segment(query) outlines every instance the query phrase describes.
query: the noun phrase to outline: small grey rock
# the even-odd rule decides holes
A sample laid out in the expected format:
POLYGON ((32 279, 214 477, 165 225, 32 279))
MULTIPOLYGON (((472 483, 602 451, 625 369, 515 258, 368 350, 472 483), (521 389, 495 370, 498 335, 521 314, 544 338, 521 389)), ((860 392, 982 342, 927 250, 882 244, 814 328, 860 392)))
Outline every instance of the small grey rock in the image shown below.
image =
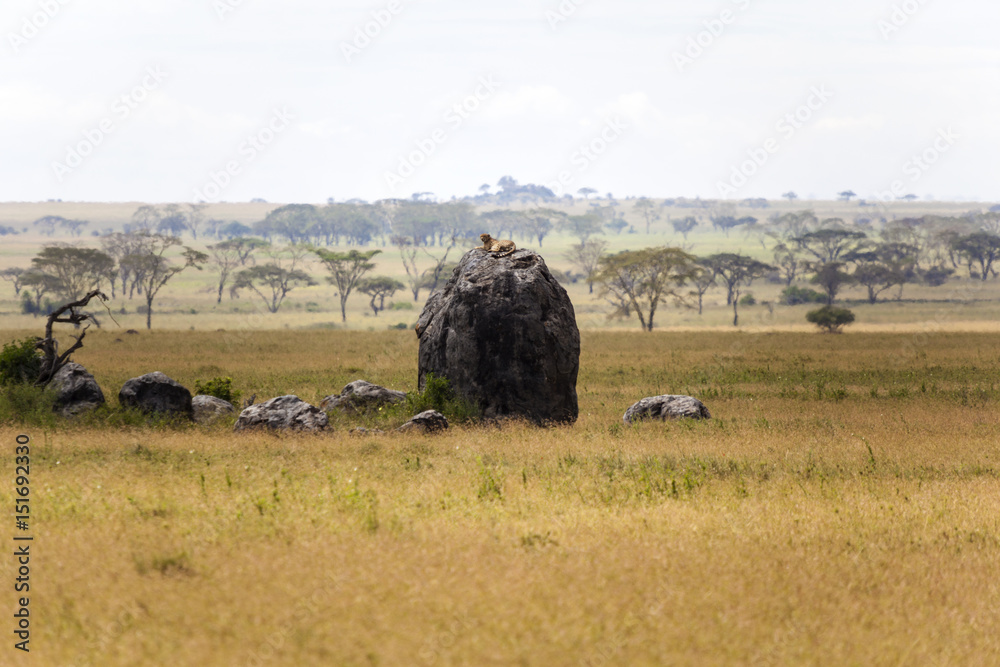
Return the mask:
POLYGON ((652 419, 664 420, 681 418, 708 419, 712 418, 709 411, 701 401, 693 397, 681 395, 663 395, 644 398, 628 408, 623 417, 623 422, 627 425, 641 420, 652 419))
POLYGON ((234 427, 234 431, 238 432, 244 430, 264 427, 274 430, 287 430, 309 432, 321 432, 328 428, 328 419, 325 412, 293 395, 287 395, 274 398, 268 401, 248 407, 242 411, 234 427))
POLYGON ((64 416, 69 417, 94 408, 105 403, 105 398, 102 391, 93 376, 80 364, 70 362, 63 366, 52 378, 51 385, 57 392, 56 399, 57 410, 64 416))
POLYGON ((210 424, 225 416, 235 413, 235 407, 227 401, 213 396, 205 395, 197 395, 192 398, 192 408, 194 421, 200 424, 210 424))
POLYGON ((119 401, 121 405, 128 407, 134 407, 149 413, 180 414, 190 416, 192 411, 192 397, 190 391, 161 372, 154 372, 126 381, 119 393, 119 401))
POLYGON ((357 380, 346 385, 340 394, 326 397, 320 404, 320 408, 327 412, 338 409, 344 412, 354 412, 402 402, 407 397, 404 392, 388 389, 363 380, 357 380))
POLYGON ((448 429, 449 427, 448 421, 444 415, 434 410, 427 410, 413 417, 407 422, 396 430, 399 432, 431 433, 448 429))

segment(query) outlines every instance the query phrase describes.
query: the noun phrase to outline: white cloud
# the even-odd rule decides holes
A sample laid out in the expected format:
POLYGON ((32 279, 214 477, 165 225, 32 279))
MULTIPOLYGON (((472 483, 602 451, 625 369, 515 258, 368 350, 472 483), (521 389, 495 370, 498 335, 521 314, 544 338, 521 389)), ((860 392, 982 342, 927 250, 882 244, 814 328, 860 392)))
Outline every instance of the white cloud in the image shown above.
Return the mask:
POLYGON ((523 85, 512 91, 500 90, 490 99, 483 112, 483 117, 492 120, 554 120, 565 119, 573 113, 576 107, 572 99, 551 85, 523 85))

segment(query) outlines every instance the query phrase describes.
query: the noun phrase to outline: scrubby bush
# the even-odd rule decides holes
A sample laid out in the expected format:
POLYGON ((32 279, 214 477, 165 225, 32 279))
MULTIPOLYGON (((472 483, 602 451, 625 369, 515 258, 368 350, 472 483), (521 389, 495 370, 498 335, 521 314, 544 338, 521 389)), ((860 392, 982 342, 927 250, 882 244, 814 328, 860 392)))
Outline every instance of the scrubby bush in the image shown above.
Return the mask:
POLYGON ((428 410, 436 410, 453 422, 459 423, 471 421, 476 419, 481 415, 478 407, 456 394, 445 377, 438 377, 432 373, 428 373, 425 378, 424 388, 423 392, 408 392, 406 404, 408 410, 412 415, 428 410))
POLYGON ((823 306, 825 307, 807 313, 806 317, 807 321, 815 324, 827 333, 840 333, 842 327, 855 321, 855 317, 852 311, 848 309, 830 306, 823 306))
POLYGON ((752 293, 748 293, 739 299, 739 306, 753 306, 757 303, 756 299, 752 293))
POLYGON ((41 352, 36 347, 37 339, 27 338, 22 340, 4 344, 0 357, 0 385, 27 384, 35 383, 41 371, 42 359, 41 352))
POLYGON ((58 414, 55 410, 56 404, 56 393, 54 389, 37 387, 32 384, 22 383, 6 385, 0 391, 0 424, 17 424, 42 428, 55 428, 59 423, 58 414))
POLYGON ((232 377, 216 377, 203 383, 197 379, 195 382, 195 394, 212 396, 229 402, 235 404, 240 399, 241 392, 232 390, 232 377))
POLYGON ((808 303, 822 303, 826 301, 826 296, 818 291, 808 288, 802 288, 794 285, 786 288, 781 292, 782 300, 788 305, 796 305, 808 303))

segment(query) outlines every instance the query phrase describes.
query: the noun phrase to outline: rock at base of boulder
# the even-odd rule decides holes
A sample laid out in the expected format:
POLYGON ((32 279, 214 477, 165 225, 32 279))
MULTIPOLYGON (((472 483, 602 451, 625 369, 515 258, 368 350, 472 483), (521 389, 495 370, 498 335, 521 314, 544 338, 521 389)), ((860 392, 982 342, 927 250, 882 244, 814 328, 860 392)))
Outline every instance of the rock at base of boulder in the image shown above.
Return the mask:
POLYGON ((293 395, 288 395, 274 398, 268 401, 248 407, 242 411, 234 427, 235 432, 264 427, 274 430, 288 430, 306 432, 321 432, 328 428, 328 419, 325 412, 293 395))
POLYGON ((627 425, 641 420, 654 419, 664 420, 681 418, 708 419, 712 418, 709 411, 701 401, 693 397, 681 395, 663 395, 644 398, 628 408, 623 417, 623 422, 627 425))
POLYGON ((417 415, 397 429, 398 432, 409 433, 431 433, 445 430, 449 428, 448 422, 445 416, 439 412, 432 410, 427 410, 417 415))
POLYGON ((190 391, 161 372, 155 372, 127 380, 118 394, 119 401, 122 406, 137 408, 147 413, 178 414, 190 416, 192 411, 192 397, 190 391))
POLYGON ((70 362, 63 366, 52 378, 51 385, 56 391, 56 409, 64 416, 72 416, 97 407, 105 403, 105 398, 102 391, 93 376, 80 364, 70 362))
POLYGON ((320 404, 320 408, 327 412, 338 409, 344 412, 354 412, 399 403, 405 400, 406 396, 404 392, 388 389, 363 380, 357 380, 346 385, 340 395, 332 395, 325 398, 320 404))
POLYGON ((194 421, 200 424, 211 424, 223 417, 235 413, 235 407, 227 401, 213 396, 205 395, 197 395, 192 398, 192 414, 194 421))

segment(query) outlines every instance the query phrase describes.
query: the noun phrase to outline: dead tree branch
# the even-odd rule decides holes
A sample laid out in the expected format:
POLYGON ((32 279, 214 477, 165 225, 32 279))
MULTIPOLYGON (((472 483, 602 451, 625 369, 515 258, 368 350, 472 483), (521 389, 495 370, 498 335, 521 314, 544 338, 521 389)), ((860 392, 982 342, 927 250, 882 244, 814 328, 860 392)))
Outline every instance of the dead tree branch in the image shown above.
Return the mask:
POLYGON ((63 354, 58 354, 58 343, 53 336, 52 330, 54 324, 59 323, 71 324, 78 328, 81 323, 94 319, 91 314, 77 312, 77 308, 85 308, 94 297, 100 298, 103 303, 109 299, 101 290, 93 290, 78 301, 65 304, 54 311, 49 315, 45 329, 45 337, 37 343, 36 347, 44 352, 41 370, 35 386, 42 387, 47 386, 57 372, 68 363, 70 355, 83 346, 82 342, 89 324, 75 338, 75 342, 63 354))

